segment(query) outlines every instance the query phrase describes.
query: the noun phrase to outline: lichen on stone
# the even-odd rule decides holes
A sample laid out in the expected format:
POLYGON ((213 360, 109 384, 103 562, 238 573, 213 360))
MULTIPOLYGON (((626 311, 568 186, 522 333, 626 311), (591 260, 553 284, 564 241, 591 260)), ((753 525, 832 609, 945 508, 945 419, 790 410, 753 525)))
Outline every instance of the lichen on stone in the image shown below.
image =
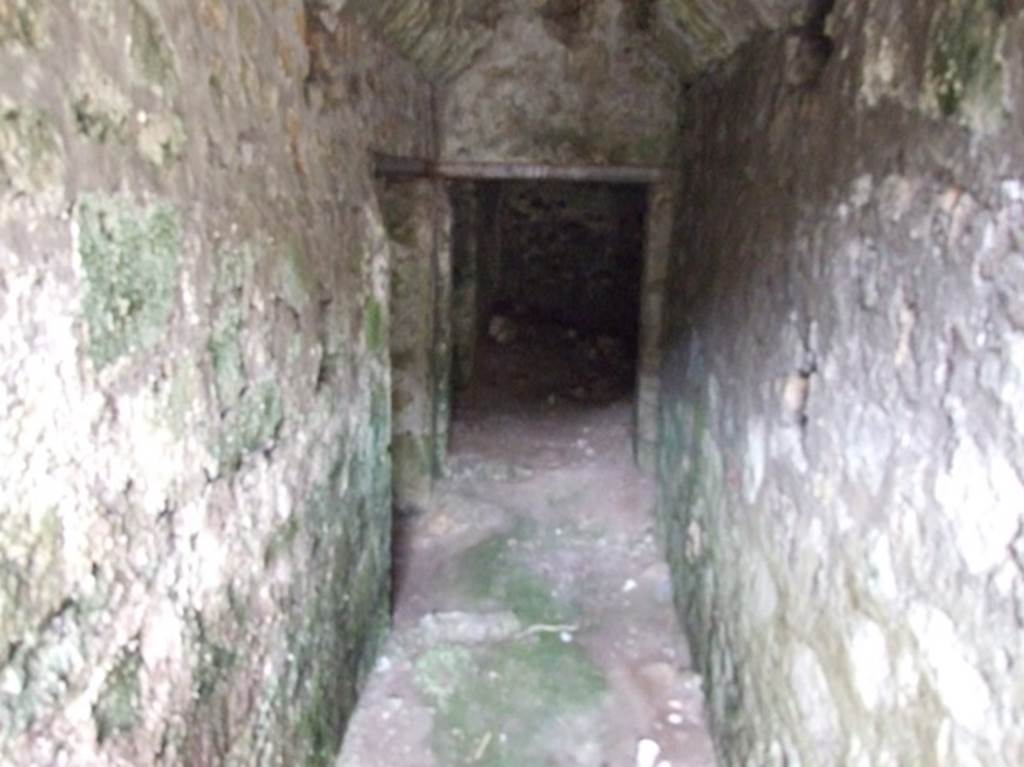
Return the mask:
POLYGON ((59 135, 50 117, 46 114, 37 110, 0 103, 0 191, 5 186, 9 186, 18 194, 32 194, 39 193, 59 183, 63 168, 63 156, 59 135))
POLYGON ((284 407, 279 391, 273 382, 267 381, 247 388, 236 405, 227 413, 217 453, 221 467, 230 470, 236 470, 244 457, 256 451, 270 446, 284 418, 284 407))
POLYGON ((6 742, 11 735, 22 732, 32 724, 50 716, 59 709, 72 689, 80 689, 83 673, 86 669, 88 649, 88 632, 96 627, 84 625, 87 621, 80 606, 68 599, 36 628, 28 630, 9 643, 8 653, 2 672, 3 689, 0 693, 0 743, 6 742))
POLYGON ((46 616, 59 607, 64 595, 62 578, 53 576, 62 572, 63 530, 58 508, 50 508, 38 514, 24 508, 20 509, 4 509, 0 516, 0 538, 4 543, 0 556, 0 647, 16 642, 20 633, 29 627, 38 625, 46 616))
POLYGON ((127 97, 111 78, 96 65, 86 61, 75 84, 75 95, 71 105, 75 125, 79 133, 98 143, 104 143, 111 139, 124 140, 130 109, 130 103, 127 97))
POLYGON ((132 21, 131 52, 132 60, 138 73, 150 84, 157 87, 164 88, 174 84, 177 79, 174 57, 166 38, 161 28, 159 21, 141 0, 132 0, 132 21))
POLYGON ((37 0, 0 0, 0 47, 10 43, 20 44, 25 47, 34 49, 42 46, 46 40, 49 10, 46 3, 42 3, 37 0))
POLYGON ((281 298, 297 313, 307 308, 315 291, 316 279, 310 259, 300 240, 292 237, 280 248, 277 277, 281 298))
POLYGON ((240 338, 242 323, 242 316, 238 307, 228 307, 214 318, 212 332, 208 345, 214 376, 214 383, 219 407, 223 410, 229 409, 237 404, 246 384, 247 378, 240 338))
POLYGON ((990 111, 994 107, 998 108, 1001 95, 1002 67, 998 57, 998 48, 1001 37, 1001 22, 1004 9, 1001 0, 955 0, 942 6, 933 19, 928 70, 930 87, 939 111, 946 117, 953 117, 964 112, 990 111))
POLYGON ((89 330, 89 352, 97 368, 103 368, 124 355, 153 348, 165 337, 175 305, 182 244, 181 224, 177 211, 170 204, 161 204, 145 209, 121 198, 88 195, 81 199, 75 210, 78 254, 87 280, 83 311, 89 330))
POLYGON ((513 640, 476 652, 457 646, 439 646, 422 655, 415 664, 415 683, 437 710, 432 746, 437 757, 443 764, 479 764, 488 767, 519 767, 543 762, 545 742, 560 718, 599 705, 608 684, 596 666, 579 645, 563 643, 558 637, 543 636, 520 640, 513 640), (499 732, 506 736, 501 739, 491 739, 488 735, 499 732), (489 746, 480 753, 480 744, 486 740, 489 746))
POLYGON ((101 744, 111 738, 134 729, 142 722, 142 693, 140 676, 142 668, 142 659, 137 650, 125 648, 112 669, 107 675, 98 699, 93 706, 93 718, 96 724, 97 738, 101 744))
POLYGON ((535 573, 522 561, 517 548, 510 541, 531 535, 526 528, 518 527, 511 532, 491 536, 465 551, 457 564, 456 573, 460 584, 468 596, 489 606, 506 608, 512 611, 526 624, 556 624, 570 622, 575 617, 575 608, 552 596, 552 585, 535 573))
POLYGON ((214 696, 222 684, 230 675, 239 659, 237 649, 230 646, 212 634, 201 612, 193 610, 188 617, 197 659, 193 680, 195 694, 200 703, 208 703, 214 696))
POLYGON ((300 532, 301 528, 298 516, 292 514, 287 520, 276 527, 264 547, 264 566, 270 568, 284 555, 290 551, 300 532))
POLYGON ((381 302, 371 295, 367 297, 365 311, 366 342, 368 349, 372 352, 379 352, 387 347, 388 340, 386 316, 381 302))
POLYGON ((251 281, 256 258, 255 251, 251 246, 245 245, 237 248, 222 248, 215 251, 216 268, 213 297, 212 329, 207 347, 211 360, 218 405, 223 413, 237 404, 248 381, 241 340, 245 320, 244 299, 244 287, 251 281))
POLYGON ((187 141, 187 135, 184 123, 178 115, 171 114, 167 115, 159 115, 149 118, 138 134, 137 144, 140 154, 154 166, 162 169, 174 164, 182 157, 187 141))
POLYGON ((386 498, 378 497, 373 474, 359 469, 360 461, 349 456, 353 445, 346 439, 338 439, 335 455, 320 482, 314 487, 303 510, 301 524, 297 518, 287 522, 272 535, 266 554, 271 561, 285 555, 298 538, 311 542, 309 567, 321 574, 301 611, 292 616, 287 650, 294 660, 284 680, 295 691, 279 703, 293 716, 305 765, 330 765, 336 755, 346 715, 354 702, 357 688, 370 667, 388 623, 388 530, 368 522, 388 507, 386 498), (303 678, 293 680, 294 669, 303 669, 303 678))

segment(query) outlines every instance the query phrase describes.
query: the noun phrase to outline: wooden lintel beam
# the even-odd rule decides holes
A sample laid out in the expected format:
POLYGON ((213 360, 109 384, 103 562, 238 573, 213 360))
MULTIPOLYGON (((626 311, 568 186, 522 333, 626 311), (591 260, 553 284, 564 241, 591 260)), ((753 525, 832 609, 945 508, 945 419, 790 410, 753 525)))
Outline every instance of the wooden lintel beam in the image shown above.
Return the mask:
POLYGON ((433 162, 421 159, 374 154, 374 173, 381 178, 435 178, 449 180, 513 180, 538 181, 553 180, 618 184, 652 184, 665 180, 670 172, 665 167, 629 165, 565 165, 454 161, 433 162))

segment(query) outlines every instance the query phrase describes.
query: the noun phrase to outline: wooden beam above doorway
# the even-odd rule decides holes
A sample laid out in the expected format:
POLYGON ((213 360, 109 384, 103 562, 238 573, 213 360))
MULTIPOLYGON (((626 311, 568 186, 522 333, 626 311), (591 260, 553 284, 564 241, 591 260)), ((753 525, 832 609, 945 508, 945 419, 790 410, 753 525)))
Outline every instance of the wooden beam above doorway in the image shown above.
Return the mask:
POLYGON ((629 165, 567 165, 457 161, 436 161, 374 153, 374 174, 381 178, 434 178, 448 180, 539 181, 568 181, 619 184, 654 184, 666 180, 670 173, 668 168, 653 166, 629 165))

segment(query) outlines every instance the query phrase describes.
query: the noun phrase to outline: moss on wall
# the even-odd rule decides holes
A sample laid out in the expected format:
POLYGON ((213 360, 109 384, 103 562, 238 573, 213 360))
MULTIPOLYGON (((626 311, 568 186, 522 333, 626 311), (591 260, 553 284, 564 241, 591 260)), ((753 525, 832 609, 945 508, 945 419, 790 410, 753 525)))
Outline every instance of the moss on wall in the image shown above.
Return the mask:
POLYGON ((1020 166, 1019 128, 1006 119, 982 119, 1021 96, 1006 89, 1021 81, 1020 58, 1003 57, 1002 4, 959 0, 919 4, 914 14, 882 4, 847 4, 829 20, 838 48, 850 54, 832 59, 817 90, 785 93, 784 38, 770 37, 752 44, 732 66, 695 85, 689 94, 674 252, 669 272, 659 476, 660 507, 680 614, 702 675, 722 764, 837 764, 1012 765, 1024 742, 1024 730, 1003 726, 1024 703, 1020 690, 1001 669, 1020 656, 1019 621, 1005 608, 1019 598, 1019 567, 1006 556, 1020 535, 1024 461, 1019 424, 1008 419, 1020 375, 1005 351, 1019 342, 1019 327, 993 282, 973 276, 1019 259, 1020 182, 1005 180, 1006 168, 1020 166), (884 105, 848 88, 877 54, 879 27, 900 62, 889 77, 884 105), (832 115, 841 115, 845 139, 837 142, 832 115), (759 119, 735 119, 739 107, 759 119))
POLYGON ((32 0, 0 0, 0 47, 12 42, 30 48, 40 47, 47 39, 48 18, 50 11, 46 5, 32 0))
POLYGON ((367 348, 375 353, 379 353, 386 348, 389 334, 384 308, 376 297, 371 295, 367 297, 365 308, 365 334, 367 348))
POLYGON ((0 442, 0 483, 8 495, 0 515, 0 763, 14 767, 56 763, 201 765, 326 763, 338 746, 358 688, 387 623, 390 549, 390 412, 386 248, 366 160, 370 144, 383 151, 418 154, 429 142, 429 85, 349 19, 340 20, 324 51, 339 82, 361 81, 361 90, 332 105, 304 99, 303 0, 254 5, 211 0, 90 0, 53 11, 53 3, 0 0, 0 90, 0 348, 6 391, 0 442))
POLYGON ((61 141, 55 124, 48 114, 37 109, 7 105, 0 99, 0 196, 5 185, 22 194, 38 194, 60 182, 63 169, 61 141))
POLYGON ((131 0, 130 4, 132 16, 131 55, 138 74, 151 85, 162 88, 167 88, 176 84, 177 74, 174 56, 159 20, 147 7, 143 0, 131 0))
POLYGON ((143 720, 141 683, 140 676, 142 661, 137 649, 124 649, 114 666, 106 676, 102 690, 92 712, 96 724, 97 736, 100 743, 117 736, 130 731, 141 724, 143 720))
POLYGON ((103 368, 125 355, 153 348, 165 337, 176 302, 181 254, 181 223, 177 211, 170 204, 159 204, 149 208, 141 208, 121 198, 86 196, 76 206, 75 217, 78 233, 78 251, 85 274, 87 288, 82 309, 89 331, 89 347, 92 359, 98 368, 103 368))
POLYGON ((222 427, 222 432, 217 452, 221 467, 230 471, 237 469, 245 456, 256 451, 270 447, 285 417, 283 402, 277 385, 272 380, 249 385, 239 399, 236 406, 229 410, 222 427))
POLYGON ((290 238, 280 249, 280 258, 277 259, 278 269, 277 279, 280 286, 281 296, 294 311, 300 312, 307 308, 316 291, 317 279, 310 260, 301 242, 296 238, 290 238))
POLYGON ((999 106, 1002 94, 1002 66, 996 54, 1001 35, 1001 21, 1006 5, 999 0, 956 0, 945 5, 935 15, 931 31, 932 51, 929 66, 929 78, 940 110, 947 118, 960 114, 966 102, 981 105, 999 106))

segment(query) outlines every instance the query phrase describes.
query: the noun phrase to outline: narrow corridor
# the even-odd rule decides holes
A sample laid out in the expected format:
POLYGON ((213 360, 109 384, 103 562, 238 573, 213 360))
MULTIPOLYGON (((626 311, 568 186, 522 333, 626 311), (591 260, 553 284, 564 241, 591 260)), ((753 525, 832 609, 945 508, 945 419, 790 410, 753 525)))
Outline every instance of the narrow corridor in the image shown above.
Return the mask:
POLYGON ((0 767, 330 767, 646 767, 1023 767, 1024 736, 1024 0, 0 0, 0 767))
POLYGON ((396 538, 397 575, 394 628, 354 716, 338 767, 454 767, 458 765, 593 767, 624 765, 703 767, 713 764, 712 748, 704 724, 700 679, 690 668, 689 654, 672 609, 670 577, 653 524, 654 485, 635 471, 630 452, 631 413, 628 389, 614 377, 616 360, 603 359, 596 348, 549 327, 517 328, 514 341, 482 343, 477 382, 465 395, 455 423, 451 476, 439 483, 428 510, 400 520, 396 538))

